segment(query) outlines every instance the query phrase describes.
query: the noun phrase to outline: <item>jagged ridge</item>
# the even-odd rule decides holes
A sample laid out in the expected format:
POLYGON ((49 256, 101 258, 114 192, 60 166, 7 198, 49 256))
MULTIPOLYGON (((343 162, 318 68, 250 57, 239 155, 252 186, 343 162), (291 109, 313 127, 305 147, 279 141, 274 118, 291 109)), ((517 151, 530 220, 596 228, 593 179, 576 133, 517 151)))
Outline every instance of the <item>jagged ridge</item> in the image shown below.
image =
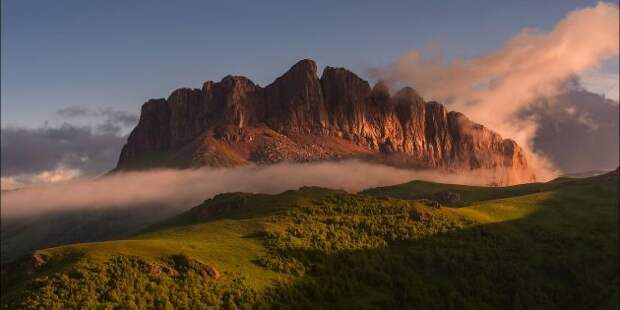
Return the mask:
POLYGON ((139 123, 130 135, 122 150, 117 169, 130 169, 163 166, 187 167, 204 165, 227 166, 251 163, 272 163, 282 161, 310 161, 351 157, 366 157, 421 168, 472 169, 483 168, 490 169, 505 168, 522 173, 528 170, 525 154, 517 144, 470 120, 460 112, 448 112, 444 105, 434 102, 425 102, 411 87, 406 87, 391 95, 383 83, 379 82, 371 89, 369 83, 346 69, 326 67, 319 80, 315 61, 302 59, 283 75, 264 88, 241 76, 226 76, 219 82, 206 81, 201 89, 178 88, 166 99, 152 99, 143 104, 139 123))

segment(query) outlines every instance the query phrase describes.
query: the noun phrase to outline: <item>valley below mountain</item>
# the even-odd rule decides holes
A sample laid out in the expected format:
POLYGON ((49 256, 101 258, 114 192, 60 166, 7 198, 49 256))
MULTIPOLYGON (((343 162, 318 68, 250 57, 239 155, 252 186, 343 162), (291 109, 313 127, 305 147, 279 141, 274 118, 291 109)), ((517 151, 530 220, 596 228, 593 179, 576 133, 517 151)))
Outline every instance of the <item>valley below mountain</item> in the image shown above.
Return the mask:
POLYGON ((317 187, 306 187, 277 194, 226 193, 218 195, 184 213, 163 221, 122 240, 77 244, 40 250, 2 267, 2 307, 9 309, 123 308, 128 309, 158 308, 183 309, 212 308, 373 308, 478 309, 482 308, 613 309, 618 307, 618 175, 617 171, 581 179, 562 177, 546 183, 533 183, 504 187, 482 187, 415 181, 399 185, 369 189, 357 194, 317 187))

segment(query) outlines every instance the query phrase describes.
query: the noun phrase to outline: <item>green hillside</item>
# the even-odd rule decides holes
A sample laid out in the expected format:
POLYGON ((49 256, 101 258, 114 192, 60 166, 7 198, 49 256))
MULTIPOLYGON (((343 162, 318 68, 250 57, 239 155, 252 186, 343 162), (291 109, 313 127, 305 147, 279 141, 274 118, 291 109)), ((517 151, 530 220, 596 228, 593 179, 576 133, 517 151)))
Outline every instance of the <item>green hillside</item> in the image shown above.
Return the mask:
POLYGON ((468 187, 415 181, 395 187, 368 190, 359 195, 319 188, 305 188, 276 195, 234 193, 219 195, 185 213, 161 223, 126 240, 78 244, 37 251, 32 256, 2 268, 2 304, 3 308, 48 309, 94 308, 107 309, 303 308, 468 309, 618 309, 618 222, 619 194, 618 177, 616 173, 583 179, 564 179, 542 184, 532 184, 503 188, 468 187), (439 207, 423 198, 447 190, 460 192, 461 198, 457 208, 439 207))
POLYGON ((80 242, 90 242, 114 239, 127 238, 147 226, 159 222, 185 210, 163 205, 136 205, 129 207, 116 207, 70 210, 32 216, 0 219, 0 262, 6 263, 38 249, 80 242))

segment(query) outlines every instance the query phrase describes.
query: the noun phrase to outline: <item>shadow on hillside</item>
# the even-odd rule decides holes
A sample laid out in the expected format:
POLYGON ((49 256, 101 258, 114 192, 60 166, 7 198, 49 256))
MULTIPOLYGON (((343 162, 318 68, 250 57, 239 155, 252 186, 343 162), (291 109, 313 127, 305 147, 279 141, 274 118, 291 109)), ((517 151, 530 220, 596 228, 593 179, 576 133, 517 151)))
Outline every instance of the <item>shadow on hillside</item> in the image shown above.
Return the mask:
POLYGON ((283 255, 301 261, 306 268, 306 274, 292 284, 278 286, 267 293, 268 302, 282 307, 309 308, 460 309, 567 309, 618 308, 618 250, 618 190, 616 185, 616 189, 578 189, 568 187, 555 193, 542 203, 544 207, 540 211, 522 219, 485 225, 479 225, 414 241, 394 241, 383 249, 335 251, 329 254, 318 251, 290 250, 283 255), (592 191, 584 200, 578 190, 592 191))
MULTIPOLYGON (((326 204, 302 205, 300 209, 309 209, 308 213, 299 212, 280 222, 283 233, 300 234, 314 237, 314 224, 321 220, 349 226, 329 232, 338 234, 333 240, 348 240, 342 235, 358 232, 360 236, 391 236, 387 247, 356 250, 347 250, 345 246, 329 251, 307 250, 298 248, 276 247, 284 265, 293 271, 300 271, 301 276, 289 283, 277 283, 256 296, 236 278, 224 276, 231 281, 208 282, 201 278, 190 284, 202 283, 221 284, 213 298, 219 300, 237 298, 239 304, 250 301, 264 304, 268 309, 377 309, 567 309, 618 308, 619 255, 618 250, 619 190, 617 177, 568 183, 552 192, 536 196, 543 200, 520 199, 520 203, 536 203, 537 211, 524 218, 488 224, 475 224, 414 240, 398 240, 409 232, 428 232, 455 224, 438 216, 429 218, 430 210, 420 206, 404 209, 388 204, 395 212, 376 212, 377 205, 386 201, 351 195, 331 200, 326 204), (399 226, 393 221, 404 214, 406 223, 427 223, 433 230, 423 225, 399 226), (285 230, 287 219, 306 226, 296 231, 285 230), (347 216, 364 218, 338 222, 328 217, 342 218, 347 216), (399 235, 399 228, 414 228, 399 235), (317 212, 312 211, 313 206, 325 208, 317 212), (225 283, 237 283, 235 287, 227 287, 225 283), (314 216, 304 223, 306 216, 314 216)), ((308 203, 331 191, 320 189, 305 189, 298 194, 287 196, 277 205, 269 194, 259 203, 255 199, 244 200, 244 195, 225 195, 203 206, 216 208, 196 208, 197 212, 207 212, 206 218, 246 218, 254 208, 246 209, 247 204, 256 205, 256 212, 270 214, 283 205, 295 206, 300 199, 308 203)), ((146 274, 157 279, 152 284, 167 280, 160 288, 167 289, 191 278, 146 274)), ((112 287, 102 287, 91 279, 79 283, 91 285, 100 294, 98 302, 109 302, 106 294, 112 287)), ((270 232, 245 236, 275 243, 270 232)), ((507 214, 502 203, 491 209, 506 218, 521 216, 507 214)), ((190 285, 177 293, 197 292, 195 296, 205 296, 205 292, 190 285)), ((126 281, 142 279, 134 274, 125 274, 117 276, 126 281)), ((178 218, 172 225, 191 225, 190 219, 178 218)), ((309 239, 313 245, 326 244, 325 240, 309 239)), ((52 285, 61 292, 71 292, 76 286, 64 291, 52 285)), ((364 243, 350 244, 375 244, 365 239, 364 243)), ((19 287, 12 292, 20 293, 19 287)), ((43 301, 47 295, 40 295, 43 301)))
POLYGON ((147 227, 136 234, 137 235, 143 234, 159 230, 206 223, 221 220, 245 220, 282 214, 288 210, 305 202, 319 200, 324 197, 336 193, 345 193, 342 191, 329 189, 318 187, 302 187, 297 190, 289 190, 275 195, 254 193, 237 192, 225 193, 219 194, 210 199, 206 200, 201 204, 181 214, 159 223, 147 227))
POLYGON ((130 207, 115 207, 72 210, 54 212, 22 218, 1 218, 1 239, 0 262, 6 263, 40 249, 75 243, 90 242, 126 238, 134 234, 138 231, 183 211, 181 208, 175 208, 165 205, 138 205, 130 207))

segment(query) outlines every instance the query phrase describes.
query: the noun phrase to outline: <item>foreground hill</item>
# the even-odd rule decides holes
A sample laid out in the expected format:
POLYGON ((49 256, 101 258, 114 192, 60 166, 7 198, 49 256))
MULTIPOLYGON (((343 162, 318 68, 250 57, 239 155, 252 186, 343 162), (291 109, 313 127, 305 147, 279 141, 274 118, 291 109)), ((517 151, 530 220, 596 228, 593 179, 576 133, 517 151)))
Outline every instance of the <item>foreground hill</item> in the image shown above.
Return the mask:
POLYGON ((124 208, 98 208, 61 211, 38 215, 14 218, 0 218, 0 262, 5 263, 38 249, 80 242, 88 242, 122 238, 127 238, 143 228, 175 215, 182 211, 167 204, 159 205, 136 205, 124 208))
MULTIPOLYGON (((474 309, 497 308, 585 309, 618 307, 618 171, 609 174, 583 179, 564 179, 518 188, 478 188, 426 183, 418 190, 421 194, 462 190, 464 203, 460 208, 439 207, 427 199, 409 200, 353 194, 321 188, 305 188, 276 195, 233 193, 219 195, 185 213, 157 225, 127 240, 70 245, 39 251, 2 270, 2 303, 5 308, 134 308, 191 309, 212 307, 232 309, 256 306, 283 308, 373 308, 474 309)), ((408 183, 407 187, 415 191, 415 183, 408 183)))
POLYGON ((419 168, 474 169, 496 169, 509 172, 501 174, 503 183, 531 181, 534 177, 529 168, 523 151, 513 140, 505 139, 492 131, 469 120, 464 114, 448 111, 441 103, 425 102, 413 89, 406 87, 391 95, 383 82, 371 88, 369 83, 346 69, 326 67, 319 79, 316 64, 311 60, 302 60, 264 89, 243 76, 227 76, 219 82, 206 81, 201 89, 178 88, 166 99, 150 99, 142 107, 139 123, 129 136, 120 156, 117 169, 124 170, 163 166, 188 167, 205 165, 218 166, 231 166, 253 163, 263 164, 284 161, 311 161, 355 157, 360 157, 419 168))

